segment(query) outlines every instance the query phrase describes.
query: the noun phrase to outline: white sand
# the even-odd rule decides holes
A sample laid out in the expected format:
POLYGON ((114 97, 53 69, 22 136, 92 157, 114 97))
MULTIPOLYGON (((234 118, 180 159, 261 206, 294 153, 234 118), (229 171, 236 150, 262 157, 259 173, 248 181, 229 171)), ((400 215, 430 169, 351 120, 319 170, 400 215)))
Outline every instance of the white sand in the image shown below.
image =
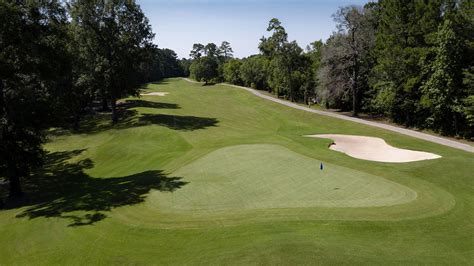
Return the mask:
POLYGON ((441 156, 432 153, 396 148, 387 144, 383 139, 374 137, 334 134, 322 134, 318 135, 306 135, 308 137, 332 139, 334 142, 329 148, 336 151, 342 152, 350 156, 355 158, 380 162, 389 162, 396 163, 409 162, 441 158, 441 156))
POLYGON ((152 92, 148 93, 140 94, 142 96, 167 96, 165 95, 169 94, 169 92, 152 92))

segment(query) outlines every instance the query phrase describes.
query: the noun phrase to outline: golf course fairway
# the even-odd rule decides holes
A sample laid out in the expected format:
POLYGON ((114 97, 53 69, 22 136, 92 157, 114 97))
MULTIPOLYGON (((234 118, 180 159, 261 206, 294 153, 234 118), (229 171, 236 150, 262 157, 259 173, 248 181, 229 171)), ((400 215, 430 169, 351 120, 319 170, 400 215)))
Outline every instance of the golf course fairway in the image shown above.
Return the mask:
POLYGON ((342 264, 434 264, 471 265, 474 260, 474 154, 428 142, 381 129, 297 110, 256 97, 247 91, 223 85, 204 86, 177 78, 149 84, 140 98, 130 97, 119 101, 120 122, 110 126, 110 114, 105 113, 89 117, 82 121, 80 132, 51 129, 46 146, 45 169, 36 172, 25 184, 26 201, 0 211, 0 264, 36 265, 139 264, 247 265, 342 264), (437 159, 403 163, 388 163, 357 159, 329 149, 330 139, 303 137, 316 134, 337 134, 376 137, 397 148, 434 153, 441 156, 437 159))

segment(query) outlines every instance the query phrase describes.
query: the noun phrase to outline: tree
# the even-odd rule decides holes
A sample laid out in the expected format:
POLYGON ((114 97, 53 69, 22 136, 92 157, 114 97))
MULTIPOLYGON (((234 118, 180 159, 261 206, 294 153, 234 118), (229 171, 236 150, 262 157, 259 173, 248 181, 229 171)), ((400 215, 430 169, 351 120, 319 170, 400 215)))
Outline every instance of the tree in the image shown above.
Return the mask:
POLYGON ((375 94, 379 106, 384 106, 382 112, 386 114, 396 122, 405 124, 406 126, 421 125, 425 123, 426 114, 420 112, 421 86, 427 77, 422 71, 434 57, 432 47, 436 39, 437 28, 442 19, 442 0, 424 1, 399 1, 379 0, 379 20, 376 37, 376 45, 375 50, 376 64, 373 68, 370 85, 376 89, 375 94), (381 98, 389 102, 380 102, 381 98))
POLYGON ((209 43, 204 46, 201 44, 194 44, 190 55, 192 59, 193 63, 191 63, 189 67, 189 71, 192 76, 197 79, 203 78, 203 80, 210 81, 211 79, 217 82, 224 80, 224 64, 228 59, 232 57, 232 49, 229 42, 223 41, 220 47, 213 43, 209 43), (204 54, 207 59, 201 60, 201 54, 204 54), (217 63, 216 67, 215 68, 214 63, 217 63), (203 73, 207 73, 203 76, 202 75, 203 73), (215 70, 217 74, 214 73, 215 70))
POLYGON ((465 118, 467 122, 467 126, 471 129, 470 130, 468 133, 467 137, 469 137, 473 135, 474 123, 474 95, 469 95, 468 97, 464 99, 464 106, 465 104, 464 112, 465 118))
POLYGON ((311 64, 308 75, 306 78, 304 89, 304 103, 308 105, 309 97, 316 97, 316 90, 320 83, 319 78, 318 80, 317 74, 320 68, 321 64, 322 51, 324 43, 320 40, 310 43, 306 48, 306 55, 309 59, 311 64))
POLYGON ((190 70, 192 77, 199 81, 204 81, 206 86, 211 79, 213 79, 217 78, 218 74, 218 63, 216 59, 212 57, 208 56, 205 56, 198 59, 194 60, 192 64, 191 65, 190 70))
POLYGON ((303 49, 300 48, 295 41, 291 42, 287 42, 281 45, 278 52, 273 53, 273 56, 270 62, 268 72, 269 72, 268 81, 269 85, 278 96, 283 96, 288 97, 291 101, 295 101, 298 97, 299 89, 301 86, 299 78, 295 79, 296 76, 300 77, 298 72, 303 72, 306 66, 308 71, 310 66, 302 64, 304 56, 303 55, 303 49))
POLYGON ((360 89, 362 88, 361 84, 366 78, 369 71, 368 61, 369 53, 374 48, 375 34, 374 29, 369 22, 370 10, 354 6, 347 6, 339 9, 337 13, 334 16, 339 32, 346 36, 340 40, 344 41, 343 47, 345 47, 344 52, 344 57, 340 58, 342 60, 346 60, 350 61, 348 68, 345 70, 351 72, 345 75, 348 87, 352 94, 352 110, 353 116, 358 116, 360 89))
POLYGON ((349 100, 347 92, 350 90, 350 73, 351 62, 347 57, 348 52, 347 43, 347 36, 341 33, 338 33, 331 35, 322 49, 321 56, 321 65, 318 71, 318 79, 321 85, 318 91, 318 95, 324 102, 327 107, 335 107, 345 109, 349 100))
POLYGON ((225 63, 223 68, 224 76, 224 80, 233 84, 238 84, 238 85, 242 84, 240 70, 242 63, 240 60, 236 59, 231 59, 225 63))
POLYGON ((203 45, 199 43, 195 43, 194 45, 193 43, 193 47, 190 53, 190 56, 193 60, 196 59, 200 58, 204 52, 204 45, 203 45))
POLYGON ((67 119, 62 123, 72 123, 72 128, 77 131, 80 127, 80 122, 83 114, 87 106, 91 104, 96 95, 96 92, 100 90, 95 83, 96 80, 92 73, 87 71, 86 65, 90 63, 87 58, 82 56, 83 55, 77 45, 77 36, 73 27, 69 24, 67 37, 65 39, 67 48, 63 60, 63 72, 61 76, 63 79, 63 88, 53 95, 57 97, 54 102, 58 104, 55 108, 56 112, 64 114, 64 119, 67 119))
POLYGON ((280 21, 276 18, 272 18, 269 22, 267 29, 268 32, 273 32, 271 36, 267 38, 263 37, 260 40, 259 47, 258 47, 262 54, 269 57, 272 57, 280 53, 284 44, 288 42, 288 35, 285 30, 280 21))
POLYGON ((208 43, 204 48, 204 54, 207 56, 212 57, 216 57, 218 54, 218 48, 216 44, 212 43, 208 43))
POLYGON ((463 111, 467 124, 461 133, 466 138, 474 138, 474 59, 474 36, 472 33, 474 30, 474 10, 472 1, 464 0, 460 0, 457 11, 448 14, 453 21, 453 27, 458 39, 458 43, 461 47, 460 65, 463 70, 463 78, 462 82, 466 93, 466 98, 462 100, 464 106, 463 111))
POLYGON ((192 63, 192 60, 184 58, 183 58, 179 61, 180 67, 181 65, 182 72, 184 77, 189 77, 190 73, 190 67, 192 63))
POLYGON ((41 165, 43 152, 42 147, 44 140, 44 130, 53 123, 56 115, 53 111, 54 99, 51 95, 57 92, 61 86, 63 61, 63 53, 66 49, 62 40, 64 28, 67 22, 64 8, 56 1, 2 1, 0 3, 0 176, 8 177, 10 185, 10 197, 18 197, 22 195, 20 179, 27 177, 32 168, 41 165))
POLYGON ((177 54, 173 50, 165 48, 166 49, 155 48, 148 49, 147 63, 145 63, 144 76, 144 80, 141 82, 147 82, 160 80, 164 78, 183 76, 184 75, 182 66, 177 58, 177 54))
POLYGON ((427 122, 431 128, 439 129, 444 134, 458 134, 461 125, 463 113, 462 100, 466 95, 462 83, 461 56, 458 44, 458 39, 453 29, 453 23, 447 18, 439 28, 437 39, 436 58, 431 65, 430 70, 431 74, 429 79, 423 84, 422 88, 423 94, 421 102, 424 107, 429 109, 430 116, 427 118, 427 122))
MULTIPOLYGON (((288 36, 284 28, 279 20, 275 18, 270 20, 267 30, 273 34, 268 38, 262 37, 259 46, 260 52, 270 60, 268 74, 269 72, 268 84, 277 95, 281 96, 289 97, 291 101, 295 101, 298 97, 299 91, 301 87, 301 82, 306 82, 301 80, 302 75, 301 74, 306 66, 302 63, 308 61, 304 60, 303 51, 295 41, 289 42, 287 38, 288 36)), ((308 75, 303 76, 308 77, 308 75)))
POLYGON ((134 1, 120 0, 105 1, 97 0, 76 0, 71 2, 71 12, 72 22, 78 30, 80 50, 84 52, 86 58, 91 58, 90 63, 95 59, 95 64, 89 64, 87 72, 93 72, 97 78, 95 82, 101 86, 101 95, 110 101, 112 110, 112 122, 116 123, 118 119, 116 108, 116 100, 128 94, 139 95, 140 84, 142 75, 140 65, 145 59, 146 55, 145 50, 154 46, 150 43, 154 36, 147 19, 139 7, 134 1))
POLYGON ((249 86, 255 89, 268 89, 267 78, 267 74, 269 61, 265 56, 259 55, 254 55, 242 60, 242 63, 240 67, 240 76, 244 85, 249 86))
POLYGON ((313 70, 313 73, 317 73, 318 68, 319 69, 321 62, 321 57, 322 49, 324 44, 322 40, 318 40, 311 43, 306 47, 306 54, 310 57, 312 64, 311 66, 313 70))
POLYGON ((220 46, 219 45, 218 52, 219 56, 224 58, 225 61, 228 58, 232 58, 233 56, 233 51, 231 47, 229 42, 225 41, 223 41, 220 46))

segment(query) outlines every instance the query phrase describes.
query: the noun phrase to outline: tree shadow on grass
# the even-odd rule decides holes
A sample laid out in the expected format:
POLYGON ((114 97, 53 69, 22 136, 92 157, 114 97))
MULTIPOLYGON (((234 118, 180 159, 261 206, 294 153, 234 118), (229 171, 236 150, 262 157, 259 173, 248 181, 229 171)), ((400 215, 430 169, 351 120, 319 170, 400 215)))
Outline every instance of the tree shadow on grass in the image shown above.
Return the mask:
POLYGON ((119 122, 114 125, 111 122, 111 113, 97 113, 84 118, 77 133, 84 134, 92 134, 112 129, 121 129, 133 127, 134 122, 138 113, 136 110, 131 110, 123 108, 117 110, 119 118, 119 122))
POLYGON ((129 176, 113 178, 92 178, 83 171, 93 166, 92 160, 87 159, 74 163, 68 162, 69 159, 81 153, 83 149, 67 152, 58 152, 47 154, 43 168, 25 181, 24 188, 27 196, 20 201, 8 202, 5 207, 9 209, 27 207, 16 217, 27 217, 31 219, 39 217, 57 217, 71 220, 70 226, 77 226, 93 224, 106 218, 106 212, 118 207, 137 204, 143 202, 150 191, 155 190, 163 192, 172 192, 188 183, 181 181, 179 177, 169 177, 161 171, 147 171, 129 176))
POLYGON ((164 109, 180 109, 180 105, 173 103, 167 103, 151 101, 141 100, 125 100, 125 102, 121 102, 121 104, 119 104, 119 109, 127 109, 143 107, 147 108, 164 109))
POLYGON ((190 116, 182 116, 159 114, 144 114, 139 117, 139 124, 146 125, 153 124, 167 127, 176 130, 188 131, 202 129, 209 127, 216 126, 218 120, 214 118, 210 118, 190 116))
POLYGON ((113 126, 110 121, 111 117, 110 113, 98 113, 84 120, 81 125, 80 133, 86 134, 95 133, 111 129, 123 129, 142 126, 151 125, 153 124, 167 127, 176 130, 188 131, 193 130, 204 129, 208 127, 216 126, 218 122, 217 118, 213 118, 190 116, 169 115, 161 114, 143 114, 134 109, 135 108, 142 107, 160 109, 180 109, 179 105, 168 103, 154 102, 142 100, 128 100, 118 106, 117 110, 120 121, 113 126))

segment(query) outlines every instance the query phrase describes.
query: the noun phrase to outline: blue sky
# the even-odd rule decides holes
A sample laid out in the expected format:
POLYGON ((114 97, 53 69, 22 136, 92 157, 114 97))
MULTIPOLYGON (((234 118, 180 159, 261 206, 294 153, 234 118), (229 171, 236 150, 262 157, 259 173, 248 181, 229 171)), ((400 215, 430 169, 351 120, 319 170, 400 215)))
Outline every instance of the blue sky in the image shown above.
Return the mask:
POLYGON ((335 24, 331 16, 339 7, 349 5, 364 5, 368 0, 254 0, 161 0, 137 0, 145 14, 149 19, 156 36, 154 42, 161 48, 170 48, 177 52, 179 57, 188 57, 193 43, 199 43, 206 44, 212 41, 218 45, 225 40, 231 43, 235 56, 240 58, 257 53, 259 40, 263 35, 267 36, 266 28, 270 19, 274 17, 279 18, 289 35, 289 40, 295 40, 303 48, 312 41, 321 39, 326 40, 335 29, 335 24))

